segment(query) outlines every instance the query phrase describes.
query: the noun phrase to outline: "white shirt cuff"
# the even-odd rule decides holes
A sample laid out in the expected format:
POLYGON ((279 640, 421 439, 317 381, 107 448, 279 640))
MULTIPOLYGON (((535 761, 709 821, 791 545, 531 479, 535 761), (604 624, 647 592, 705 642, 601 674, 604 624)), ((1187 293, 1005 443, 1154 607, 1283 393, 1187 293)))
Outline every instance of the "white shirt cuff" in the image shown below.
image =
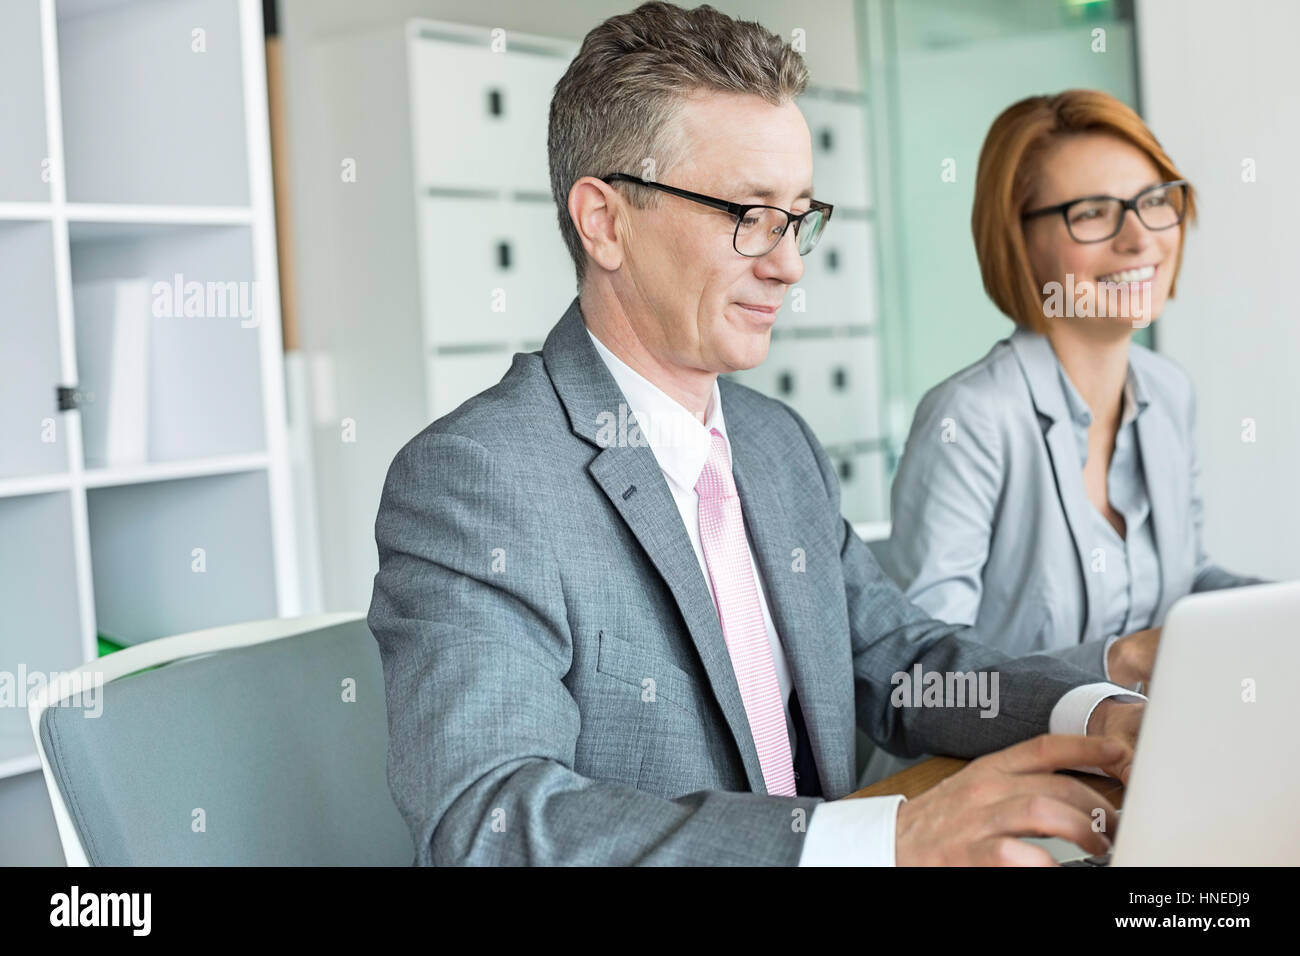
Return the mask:
POLYGON ((901 795, 885 796, 837 800, 817 804, 809 818, 808 826, 798 866, 894 866, 896 862, 897 807, 907 799, 901 795))
POLYGON ((1103 672, 1107 682, 1113 682, 1113 679, 1109 671, 1108 662, 1109 649, 1122 636, 1117 634, 1108 638, 1105 643, 1102 652, 1103 672))
MULTIPOLYGON (((1147 697, 1111 683, 1100 682, 1077 687, 1064 694, 1053 708, 1049 720, 1049 732, 1055 734, 1086 735, 1088 722, 1094 710, 1101 701, 1113 697, 1117 698, 1122 702, 1145 702, 1147 697)), ((1069 769, 1101 775, 1107 775, 1100 768, 1079 766, 1069 769)))

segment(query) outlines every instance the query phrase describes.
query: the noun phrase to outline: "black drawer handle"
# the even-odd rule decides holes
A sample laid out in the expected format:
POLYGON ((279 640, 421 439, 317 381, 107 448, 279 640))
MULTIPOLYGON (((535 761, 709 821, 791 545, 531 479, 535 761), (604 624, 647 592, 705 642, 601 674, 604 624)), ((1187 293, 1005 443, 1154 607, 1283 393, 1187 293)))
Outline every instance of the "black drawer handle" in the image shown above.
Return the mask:
POLYGON ((842 481, 847 481, 851 480, 853 471, 852 465, 850 461, 846 459, 840 462, 839 467, 840 476, 842 481))
POLYGON ((499 117, 503 115, 504 111, 504 99, 502 91, 494 88, 488 91, 488 108, 490 115, 499 117))
POLYGON ((509 242, 505 241, 500 241, 497 248, 499 268, 503 270, 509 270, 511 267, 511 247, 509 242))
POLYGON ((788 372, 781 372, 778 378, 778 391, 783 395, 788 395, 792 393, 794 389, 794 379, 792 373, 788 372))
POLYGON ((841 391, 847 389, 848 379, 847 370, 843 367, 836 367, 832 374, 832 382, 835 389, 841 391))
POLYGON ((831 128, 827 127, 822 129, 820 134, 821 146, 824 152, 830 152, 833 147, 833 136, 831 128))

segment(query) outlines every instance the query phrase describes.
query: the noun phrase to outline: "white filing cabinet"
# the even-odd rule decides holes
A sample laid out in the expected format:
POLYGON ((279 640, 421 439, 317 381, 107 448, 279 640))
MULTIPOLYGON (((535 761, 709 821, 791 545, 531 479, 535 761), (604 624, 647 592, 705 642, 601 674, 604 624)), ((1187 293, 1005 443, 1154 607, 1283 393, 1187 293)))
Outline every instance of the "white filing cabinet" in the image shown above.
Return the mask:
POLYGON ((431 392, 429 396, 430 407, 453 409, 502 378, 512 363, 513 354, 503 350, 485 350, 445 354, 430 360, 429 381, 431 392))
POLYGON ((841 478, 844 516, 859 524, 887 521, 886 483, 887 467, 880 418, 880 397, 883 387, 878 334, 878 265, 867 142, 866 102, 860 95, 810 89, 798 102, 809 125, 813 149, 815 198, 834 204, 833 215, 817 248, 804 259, 804 274, 789 291, 773 332, 768 358, 760 367, 733 375, 734 379, 788 403, 803 416, 829 453, 841 478))
POLYGON ((537 350, 576 293, 574 270, 561 236, 550 191, 546 145, 550 98, 577 47, 569 41, 427 20, 414 20, 402 25, 314 40, 308 50, 323 114, 303 117, 302 139, 326 162, 304 164, 295 211, 299 232, 314 237, 299 250, 304 348, 310 355, 316 408, 314 438, 326 610, 368 607, 377 561, 373 523, 387 469, 400 447, 429 423, 500 380, 518 352, 537 350))
POLYGON ((547 129, 551 94, 576 49, 571 44, 512 33, 495 36, 488 30, 421 22, 411 24, 409 52, 417 181, 422 186, 468 189, 533 191, 549 196, 547 129), (461 148, 447 148, 452 142, 461 148))
POLYGON ((875 442, 880 436, 878 407, 877 340, 872 334, 855 333, 838 336, 788 337, 773 342, 768 358, 758 369, 738 376, 743 383, 788 403, 803 416, 824 446, 844 450, 861 443, 875 442))
MULTIPOLYGON (((426 195, 418 199, 420 223, 420 276, 426 346, 436 351, 450 346, 507 344, 521 347, 526 342, 543 340, 574 294, 572 262, 559 234, 554 203, 426 195)), ((439 407, 431 410, 436 417, 452 409, 439 407)))
POLYGON ((419 278, 430 419, 438 418, 497 381, 508 368, 513 352, 537 349, 574 294, 573 267, 557 226, 556 209, 550 196, 547 127, 551 95, 576 48, 562 41, 419 21, 408 25, 406 50, 409 66, 414 187, 418 209, 419 278))
POLYGON ((789 326, 796 328, 841 328, 855 326, 872 326, 876 325, 874 224, 863 218, 854 217, 852 209, 842 218, 838 204, 819 244, 804 260, 804 276, 788 297, 789 303, 783 313, 789 312, 789 326))
POLYGON ((826 201, 857 210, 872 208, 866 132, 867 124, 864 102, 856 95, 839 96, 815 92, 802 98, 799 105, 809 126, 813 151, 815 192, 826 201))

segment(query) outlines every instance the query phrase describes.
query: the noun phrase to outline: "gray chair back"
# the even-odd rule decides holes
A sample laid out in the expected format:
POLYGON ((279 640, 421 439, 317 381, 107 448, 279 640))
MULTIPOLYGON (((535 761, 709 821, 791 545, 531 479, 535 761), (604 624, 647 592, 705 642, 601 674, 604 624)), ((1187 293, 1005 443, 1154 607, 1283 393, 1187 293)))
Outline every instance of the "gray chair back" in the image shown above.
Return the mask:
POLYGON ((112 681, 100 688, 102 712, 91 720, 85 708, 49 707, 40 718, 40 731, 51 768, 91 865, 412 865, 414 856, 410 833, 392 799, 386 777, 388 734, 384 680, 377 645, 363 618, 267 642, 183 659, 112 681))

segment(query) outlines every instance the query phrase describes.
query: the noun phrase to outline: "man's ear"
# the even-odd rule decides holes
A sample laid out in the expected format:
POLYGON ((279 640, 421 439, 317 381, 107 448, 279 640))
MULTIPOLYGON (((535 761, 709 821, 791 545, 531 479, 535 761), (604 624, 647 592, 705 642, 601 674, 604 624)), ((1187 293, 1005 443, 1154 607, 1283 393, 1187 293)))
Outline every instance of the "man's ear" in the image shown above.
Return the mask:
POLYGON ((597 265, 608 271, 616 270, 622 265, 623 245, 627 237, 627 223, 621 197, 607 184, 593 177, 583 177, 574 184, 568 195, 568 212, 587 253, 597 265))

